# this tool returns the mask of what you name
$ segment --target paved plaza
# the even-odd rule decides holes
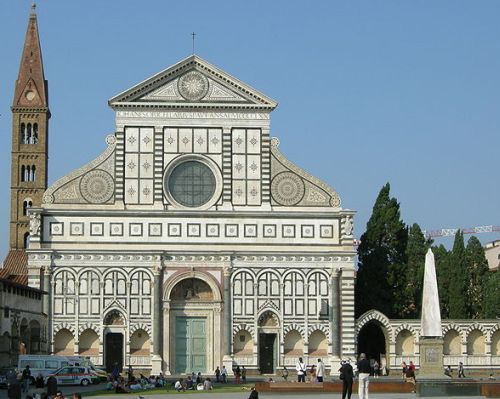
[[[173,390],[169,393],[155,394],[144,392],[140,392],[133,394],[123,394],[95,396],[87,396],[95,399],[138,399],[143,396],[147,399],[167,399],[173,396],[188,395],[197,399],[247,399],[250,391],[244,390],[240,392],[225,393],[219,392],[219,394],[216,389],[210,393],[198,392],[194,392],[178,393]],[[300,398],[324,399],[341,398],[341,393],[313,393],[309,394],[299,393],[270,393],[264,392],[259,394],[259,398],[267,399]],[[417,395],[413,393],[400,393],[396,394],[382,393],[369,393],[370,399],[399,399],[422,398],[431,398]],[[95,386],[86,387],[72,386],[62,388],[63,394],[69,399],[74,392],[80,392],[83,398],[86,397],[85,392],[91,392],[96,390]],[[480,399],[485,398],[482,396],[448,396],[447,399]],[[7,389],[0,389],[0,399],[7,399]],[[357,399],[358,395],[353,393],[352,399]]]

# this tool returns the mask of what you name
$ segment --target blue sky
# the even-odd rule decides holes
[[[280,148],[292,161],[331,185],[340,193],[344,207],[356,210],[355,231],[358,238],[364,230],[377,194],[383,184],[390,181],[392,194],[400,201],[405,223],[419,223],[423,229],[499,225],[500,73],[500,1],[494,1],[278,1],[237,1],[89,0],[83,1],[47,0],[38,2],[37,10],[46,77],[49,81],[50,105],[49,183],[95,158],[105,147],[104,138],[114,131],[114,114],[107,104],[109,98],[191,54],[191,32],[196,32],[196,54],[278,101],[279,105],[272,115],[272,135],[280,138]],[[11,119],[10,109],[31,2],[27,0],[0,0],[0,169],[0,249],[6,250],[8,243]],[[500,238],[497,233],[478,235],[483,242]]]

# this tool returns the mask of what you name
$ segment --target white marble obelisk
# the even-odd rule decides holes
[[[434,256],[430,248],[426,255],[423,288],[421,326],[420,345],[420,366],[418,375],[420,380],[425,379],[440,379],[444,378],[443,361],[443,344],[439,298]]]
[[[440,308],[437,280],[436,275],[434,255],[431,249],[429,248],[426,254],[425,263],[425,267],[423,287],[422,307],[421,326],[421,336],[426,337],[442,337],[442,332]]]

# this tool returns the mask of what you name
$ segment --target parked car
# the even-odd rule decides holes
[[[53,373],[48,375],[45,379],[45,384],[47,384],[47,381],[50,376],[54,376],[57,380],[57,385],[79,385],[86,386],[90,384],[98,384],[100,380],[99,376],[88,368],[86,367],[66,366],[68,367],[63,367]]]
[[[8,384],[9,378],[10,373],[16,373],[17,375],[15,368],[13,367],[3,367],[1,368],[0,369],[0,388],[8,388]]]

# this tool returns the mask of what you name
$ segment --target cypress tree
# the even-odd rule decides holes
[[[500,271],[497,270],[496,272],[490,272],[484,286],[483,313],[483,318],[496,319],[500,318],[500,302],[499,297],[498,290],[500,286]]]
[[[480,318],[484,317],[483,303],[485,290],[485,285],[490,272],[488,264],[483,247],[477,237],[473,236],[468,241],[466,249],[466,261],[469,277],[467,290],[468,310],[468,314],[470,318]]]
[[[370,309],[377,309],[390,318],[400,313],[400,309],[403,305],[400,299],[404,297],[403,291],[405,286],[404,277],[405,252],[408,234],[405,225],[400,219],[400,211],[399,204],[396,199],[390,197],[390,185],[388,182],[380,191],[373,208],[372,214],[368,222],[365,233],[361,237],[361,242],[358,248],[359,267],[356,282],[356,312],[358,316]]]
[[[466,261],[466,254],[463,236],[463,234],[459,229],[456,234],[452,251],[450,257],[450,270],[449,293],[449,318],[456,319],[463,319],[468,317],[467,306],[468,271]]]
[[[407,264],[405,274],[406,286],[404,292],[404,306],[402,314],[400,316],[404,318],[418,318],[421,306],[423,282],[423,278],[425,263],[425,255],[430,243],[426,240],[419,225],[415,223],[409,230],[408,237],[408,241],[406,251]]]
[[[449,295],[450,273],[450,252],[442,245],[432,247],[432,249],[435,257],[436,275],[438,286],[439,297],[440,301],[441,313],[442,318],[449,318]]]

